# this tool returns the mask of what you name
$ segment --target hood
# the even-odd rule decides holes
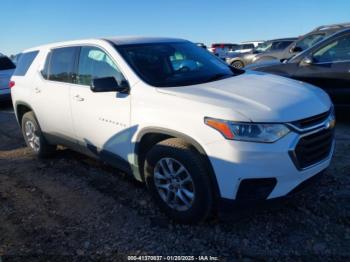
[[[273,60],[259,62],[255,62],[257,63],[251,64],[246,66],[245,69],[254,70],[265,67],[273,66],[275,65],[282,64],[280,60],[275,59]]]
[[[198,102],[210,106],[232,110],[232,115],[239,113],[251,121],[256,122],[289,122],[302,119],[322,113],[330,109],[331,105],[330,99],[326,93],[318,88],[305,83],[278,76],[258,72],[248,71],[246,73],[233,77],[213,82],[190,86],[163,88],[156,89],[163,94],[177,96],[192,101]],[[210,117],[220,118],[220,110],[215,110]],[[230,121],[236,119],[226,119]]]

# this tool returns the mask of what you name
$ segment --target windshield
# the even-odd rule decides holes
[[[224,78],[231,77],[242,72],[234,69],[229,66],[223,61],[206,51],[189,42],[178,42],[174,43],[163,43],[141,44],[118,46],[115,47],[139,77],[147,83],[153,86],[160,87],[166,87],[192,85],[219,80]]]

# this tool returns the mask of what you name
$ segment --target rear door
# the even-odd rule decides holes
[[[41,126],[41,128],[45,133],[69,139],[75,139],[75,133],[73,127],[70,102],[70,89],[74,80],[75,74],[74,74],[76,59],[78,52],[78,47],[63,47],[61,48],[55,48],[50,50],[46,57],[46,60],[40,76],[33,89],[33,96],[35,108],[35,112]]]
[[[327,42],[309,55],[313,63],[304,65],[301,63],[294,77],[300,80],[313,84],[322,88],[328,93],[335,104],[339,106],[343,106],[350,105],[350,34],[346,34],[335,39]]]

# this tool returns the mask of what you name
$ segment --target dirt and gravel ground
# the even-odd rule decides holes
[[[61,149],[53,159],[43,161],[35,159],[25,146],[10,106],[0,106],[0,255],[3,261],[22,261],[30,259],[46,261],[87,260],[126,260],[128,255],[205,255],[217,256],[222,260],[230,261],[234,259],[255,260],[276,259],[289,260],[302,259],[319,260],[349,260],[350,253],[350,120],[345,120],[338,124],[336,135],[337,141],[336,153],[332,164],[323,177],[304,193],[282,201],[277,205],[236,213],[195,226],[177,225],[168,220],[153,204],[145,188],[117,170],[69,150]]]

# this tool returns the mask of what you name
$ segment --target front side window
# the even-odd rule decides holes
[[[235,75],[243,71],[236,71],[228,66],[227,64],[211,54],[189,42],[176,42],[174,43],[133,44],[133,45],[116,46],[116,48],[126,61],[140,78],[152,86],[162,87],[181,86],[198,84],[217,80]]]
[[[74,79],[74,73],[75,61],[78,48],[76,47],[67,47],[63,48],[59,48],[51,50],[51,52],[48,56],[44,70],[42,72],[44,78],[54,81],[70,83],[73,83]]]
[[[125,79],[120,71],[116,65],[108,55],[102,50],[96,47],[82,47],[80,53],[78,69],[77,80],[77,84],[86,85],[90,86],[93,79],[108,77],[114,77],[117,81],[119,83]]]
[[[313,58],[316,63],[321,63],[345,61],[350,61],[350,35],[346,35],[326,45],[314,53]]]
[[[307,36],[296,43],[296,46],[299,47],[303,50],[305,50],[313,46],[318,42],[322,40],[325,36],[324,34],[314,34]]]

